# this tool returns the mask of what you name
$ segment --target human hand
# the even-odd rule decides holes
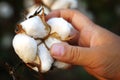
[[[69,63],[76,65],[79,65],[84,67],[88,72],[96,77],[101,80],[107,80],[105,79],[115,80],[119,80],[120,78],[120,57],[120,37],[105,29],[95,24],[85,16],[79,12],[78,11],[68,10],[64,9],[66,10],[57,10],[52,12],[48,15],[46,17],[47,21],[49,18],[56,17],[62,17],[69,22],[79,31],[79,35],[75,38],[78,40],[74,40],[78,42],[77,46],[70,45],[65,43],[59,44],[54,44],[51,48],[51,55],[55,58],[61,61]],[[62,27],[64,27],[63,25]]]

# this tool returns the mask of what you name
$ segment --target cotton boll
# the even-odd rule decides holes
[[[34,16],[36,17],[33,17],[29,19],[24,21],[25,22],[20,23],[21,27],[22,25],[23,30],[25,30],[26,34],[35,38],[43,38],[47,36],[50,30],[48,29],[50,28],[46,28],[49,26],[45,26],[42,20],[39,16]]]
[[[43,43],[39,45],[38,48],[38,54],[40,58],[41,62],[41,72],[44,72],[42,73],[49,71],[51,67],[53,62],[55,61],[53,59],[50,55],[50,53],[44,44],[45,43]]]
[[[69,36],[70,32],[70,28],[67,21],[66,21],[62,18],[52,18],[47,21],[47,22],[51,27],[51,33],[55,33],[55,32],[59,34],[59,37],[60,35],[63,40],[67,37]]]
[[[58,68],[61,69],[66,69],[70,67],[72,65],[59,61],[55,61],[53,65]]]
[[[24,34],[19,34],[15,35],[15,36],[13,40],[13,46],[15,51],[20,58],[26,63],[33,62],[35,60],[37,51],[37,45],[36,41],[32,38]]]
[[[76,30],[72,27],[72,25],[63,19],[63,18],[52,18],[48,20],[47,22],[51,26],[51,35],[52,33],[58,33],[62,40],[66,40],[66,38],[68,38],[69,37],[76,34],[72,34],[73,31],[75,32]],[[71,35],[72,34],[72,35]]]
[[[22,22],[18,25],[17,26],[16,33],[18,34],[14,37],[13,42],[13,46],[15,50],[15,51],[18,55],[27,65],[28,66],[32,69],[36,71],[42,72],[43,73],[49,71],[52,66],[52,64],[56,67],[58,68],[65,69],[69,67],[70,65],[63,62],[57,61],[57,59],[54,63],[54,60],[50,54],[50,52],[49,50],[53,44],[57,43],[61,43],[66,41],[66,42],[73,38],[74,35],[76,35],[76,31],[71,24],[62,18],[52,18],[50,19],[46,22],[44,18],[44,10],[41,10],[44,8],[39,8],[38,12],[41,11],[43,11],[39,13],[35,15],[34,15],[26,20]]]

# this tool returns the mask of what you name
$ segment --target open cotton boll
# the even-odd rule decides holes
[[[34,61],[36,57],[37,49],[37,45],[36,41],[32,38],[24,34],[19,34],[15,35],[15,36],[13,40],[13,45],[14,49],[17,54],[25,63],[29,63]]]
[[[24,21],[25,22],[20,23],[21,27],[22,25],[23,30],[25,30],[26,34],[33,37],[34,38],[43,38],[47,36],[49,32],[49,30],[46,30],[49,28],[45,28],[48,26],[45,26],[42,20],[39,16],[34,16],[36,17],[33,17],[29,19]]]
[[[62,8],[66,9],[69,8],[73,9],[78,7],[78,3],[77,5],[78,1],[76,0],[56,0],[52,6],[51,7],[52,10],[58,9],[62,9]]]
[[[65,39],[71,36],[69,35],[73,36],[71,35],[74,30],[75,32],[75,30],[69,22],[68,22],[62,18],[52,18],[47,21],[47,22],[51,27],[51,34],[54,33],[58,33],[58,34],[61,38],[63,40],[67,40]]]
[[[50,53],[44,44],[45,43],[43,43],[39,45],[38,48],[38,54],[40,58],[41,62],[41,72],[44,72],[42,73],[49,71],[51,67],[53,62],[55,61],[53,59],[50,55]]]

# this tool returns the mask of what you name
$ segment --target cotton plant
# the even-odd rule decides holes
[[[76,36],[77,35],[77,31],[75,30],[71,24],[62,18],[57,18],[57,17],[49,19],[48,21],[45,21],[44,9],[45,8],[41,7],[35,11],[33,15],[31,15],[25,20],[18,24],[15,32],[17,33],[13,39],[13,47],[16,53],[23,62],[25,62],[26,65],[32,69],[38,72],[42,72],[43,73],[49,71],[51,68],[53,66],[57,68],[65,69],[71,66],[71,65],[54,59],[50,54],[50,49],[53,44],[58,43],[66,42],[66,43]]]

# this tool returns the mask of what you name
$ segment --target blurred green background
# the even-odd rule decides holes
[[[17,23],[21,18],[21,14],[20,12],[24,9],[23,4],[23,0],[0,0],[0,80],[42,80],[43,77],[44,79],[45,80],[97,80],[97,79],[87,73],[82,67],[76,66],[69,70],[59,70],[57,69],[41,75],[34,71],[28,68],[18,57],[15,53],[12,46],[12,40],[15,34],[14,31],[15,27]],[[79,9],[79,10],[84,12],[89,15],[87,16],[91,18],[92,18],[95,23],[102,26],[115,33],[119,35],[120,35],[120,0],[79,0],[79,6],[83,5],[84,7],[85,5],[85,11],[80,8]]]

